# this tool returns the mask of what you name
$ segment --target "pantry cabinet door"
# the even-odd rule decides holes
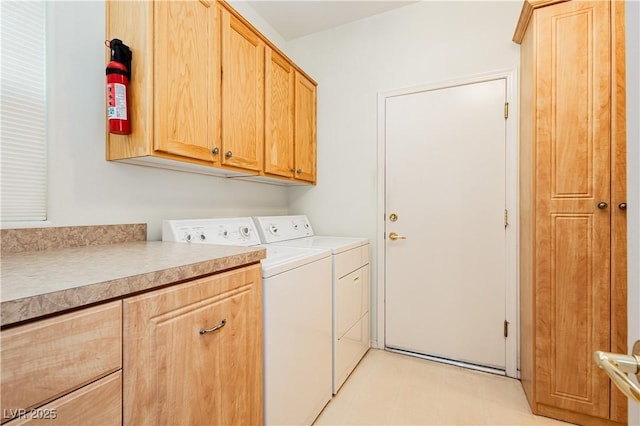
[[[190,1],[158,1],[154,3],[154,78],[152,83],[154,90],[154,123],[155,131],[154,150],[209,162],[216,162],[218,157],[211,152],[213,148],[219,146],[220,130],[220,51],[219,12],[213,1],[188,0]]]
[[[257,172],[262,170],[264,139],[264,53],[265,43],[252,29],[227,11],[222,9],[222,65],[223,69],[222,92],[222,111],[223,121],[221,161],[223,165],[245,169]]]
[[[610,166],[611,135],[610,12],[610,2],[565,2],[540,9],[535,22],[537,38],[536,187],[536,239],[536,359],[537,403],[603,418],[609,417],[610,384],[607,376],[593,362],[593,353],[597,350],[609,350],[611,317],[610,260],[611,183]]]

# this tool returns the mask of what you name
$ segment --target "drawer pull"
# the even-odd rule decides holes
[[[226,325],[227,321],[226,319],[223,319],[220,323],[210,328],[206,329],[200,329],[199,334],[202,335],[213,332],[220,329]]]
[[[360,277],[358,277],[360,276],[356,277],[352,280],[355,282],[356,282],[360,280]]]

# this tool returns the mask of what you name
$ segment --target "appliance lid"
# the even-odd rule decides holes
[[[367,238],[353,237],[314,236],[310,237],[273,243],[274,246],[283,246],[320,249],[330,249],[334,255],[336,254],[362,246],[369,243]]]
[[[331,250],[313,249],[271,245],[262,245],[267,251],[267,257],[261,261],[263,273],[263,278],[268,278],[278,274],[292,270],[305,265],[331,256]]]

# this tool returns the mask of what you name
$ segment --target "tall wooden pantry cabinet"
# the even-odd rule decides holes
[[[624,43],[624,1],[569,1],[525,0],[513,40],[521,45],[520,109],[520,266],[521,379],[533,413],[581,424],[624,424],[627,420],[626,400],[594,362],[593,355],[596,350],[626,353],[626,171]]]

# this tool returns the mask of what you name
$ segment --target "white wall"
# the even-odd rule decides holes
[[[103,1],[74,2],[57,1],[48,3],[49,45],[48,71],[49,99],[49,221],[54,226],[148,222],[148,239],[161,239],[161,219],[173,218],[204,217],[258,214],[287,214],[288,189],[268,184],[236,181],[222,178],[109,162],[105,160],[105,17],[105,5]]]
[[[256,11],[251,5],[247,3],[247,0],[227,0],[227,2],[258,30],[272,43],[277,47],[284,52],[284,48],[286,45],[286,40],[259,14]]]
[[[626,1],[626,28],[627,90],[627,140],[628,150],[627,154],[628,164],[628,263],[628,336],[629,348],[632,348],[635,341],[640,339],[640,176],[640,15],[640,1]],[[629,402],[629,425],[640,425],[640,404]]]
[[[521,2],[429,2],[414,4],[350,24],[287,42],[287,53],[318,82],[318,186],[313,188],[296,188],[291,191],[290,211],[308,213],[317,233],[365,236],[375,243],[377,216],[377,94],[381,91],[431,83],[499,70],[519,67],[519,46],[511,41],[521,7]],[[372,282],[374,341],[376,336],[376,248],[373,244]]]

